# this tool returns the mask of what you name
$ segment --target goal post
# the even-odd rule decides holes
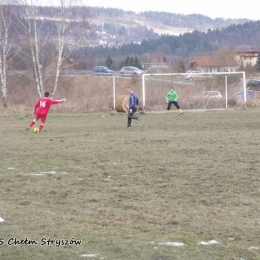
[[[179,95],[179,103],[183,110],[204,109],[215,109],[238,108],[246,108],[249,101],[247,98],[246,79],[244,70],[241,72],[227,72],[205,73],[201,72],[197,73],[166,73],[144,74],[142,76],[142,98],[143,108],[146,110],[166,110],[166,94],[173,87]],[[254,102],[255,97],[249,100],[250,102]]]

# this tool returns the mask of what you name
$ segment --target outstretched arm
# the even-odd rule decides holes
[[[63,98],[65,99],[56,100],[52,100],[50,101],[52,105],[53,104],[57,104],[67,101],[67,99]]]

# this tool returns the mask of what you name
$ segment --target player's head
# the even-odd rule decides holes
[[[44,95],[44,97],[49,97],[49,92],[45,92]]]
[[[133,91],[131,87],[127,87],[127,91],[130,93],[134,92]]]
[[[174,90],[173,86],[172,88],[171,86],[171,92],[175,91]]]

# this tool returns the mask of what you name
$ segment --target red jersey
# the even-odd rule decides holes
[[[34,107],[34,113],[38,115],[44,116],[46,117],[48,113],[49,109],[52,104],[56,104],[61,103],[63,102],[62,98],[61,100],[53,100],[47,97],[41,97],[37,102]]]

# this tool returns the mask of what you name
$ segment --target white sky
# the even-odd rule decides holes
[[[253,20],[260,20],[260,0],[193,0],[134,0],[130,1],[124,0],[79,0],[86,6],[107,7],[123,9],[123,10],[130,11],[138,12],[145,11],[164,11],[179,14],[201,14],[213,18],[247,18]],[[51,0],[37,0],[42,5],[47,5]],[[52,0],[52,3],[56,1]]]

